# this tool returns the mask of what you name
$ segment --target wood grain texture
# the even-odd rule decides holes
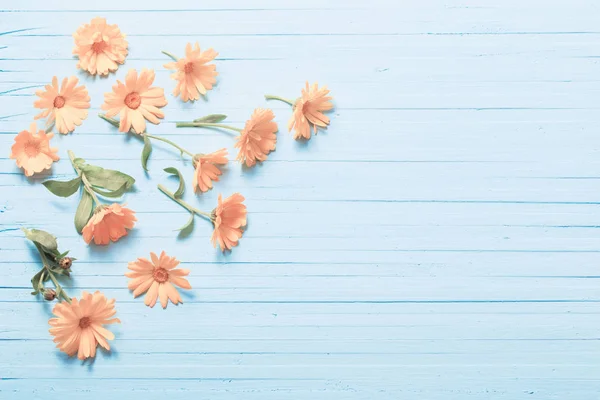
[[[119,1],[4,1],[0,18],[0,322],[0,399],[261,399],[590,399],[599,399],[600,229],[598,113],[600,106],[600,4],[592,0],[554,1],[529,0],[317,1]],[[191,236],[178,240],[174,231],[188,219],[186,213],[156,190],[156,184],[176,185],[161,168],[177,165],[191,180],[191,164],[182,164],[177,153],[157,143],[145,175],[138,160],[143,145],[96,118],[105,92],[131,68],[155,68],[158,85],[173,90],[160,49],[179,54],[188,41],[217,49],[218,84],[205,101],[185,105],[169,94],[165,122],[148,129],[201,152],[226,147],[233,153],[232,137],[215,130],[175,129],[174,123],[213,113],[226,113],[233,124],[242,125],[256,106],[273,108],[279,128],[277,149],[265,163],[249,171],[232,162],[214,190],[199,197],[187,192],[185,199],[201,208],[212,209],[218,195],[239,191],[247,197],[250,225],[238,248],[223,256],[209,245],[210,225],[199,220]],[[69,293],[98,289],[115,298],[122,325],[115,328],[114,351],[84,365],[56,351],[46,329],[51,307],[29,296],[29,280],[40,265],[19,227],[38,227],[58,234],[61,248],[70,248],[78,260]],[[128,237],[107,248],[87,247],[71,224],[77,199],[56,199],[38,183],[46,177],[65,178],[74,176],[65,151],[70,150],[96,164],[120,169],[136,177],[136,191],[125,196],[140,221]],[[26,179],[7,156],[15,134],[28,126],[34,115],[34,92],[52,78],[78,74],[92,95],[91,115],[74,134],[55,138],[62,159],[44,178]],[[181,306],[150,309],[130,295],[124,275],[128,261],[163,249],[189,267],[192,287]],[[104,16],[129,36],[130,52],[125,65],[107,79],[92,79],[76,71],[71,33],[95,16]],[[306,143],[295,142],[285,129],[291,111],[285,104],[263,101],[265,92],[294,98],[306,80],[327,84],[336,98],[331,127]]]

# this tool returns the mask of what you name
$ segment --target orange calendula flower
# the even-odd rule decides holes
[[[35,173],[41,172],[52,167],[52,163],[61,159],[56,154],[59,149],[50,147],[50,139],[55,135],[52,133],[47,133],[43,130],[37,131],[37,127],[35,123],[31,123],[29,130],[25,130],[18,133],[14,140],[16,142],[12,145],[10,159],[16,159],[17,166],[24,169],[26,176],[31,176]]]
[[[326,86],[318,90],[318,84],[314,83],[310,88],[307,81],[306,86],[302,91],[301,97],[297,99],[293,107],[293,114],[288,124],[288,130],[290,131],[295,127],[294,139],[304,138],[309,140],[311,136],[310,127],[313,123],[314,133],[317,134],[317,127],[326,128],[330,121],[328,117],[323,114],[323,111],[327,111],[332,109],[333,105],[330,101],[333,97],[327,96],[329,92]]]
[[[73,52],[79,59],[77,67],[88,72],[93,75],[99,74],[106,75],[111,71],[116,71],[119,64],[123,64],[128,53],[127,49],[128,45],[127,41],[117,25],[108,25],[105,18],[96,17],[88,24],[82,25],[73,35],[75,42],[75,46]]]
[[[239,240],[242,236],[243,232],[241,228],[247,224],[247,211],[246,206],[242,203],[245,199],[240,193],[236,193],[223,200],[221,195],[218,196],[218,205],[213,211],[211,216],[214,226],[214,230],[210,240],[215,248],[218,243],[222,251],[237,246]]]
[[[217,72],[215,64],[206,64],[214,59],[219,54],[211,48],[202,52],[197,41],[193,49],[190,43],[187,43],[185,51],[185,57],[180,59],[166,52],[162,52],[177,61],[165,64],[164,67],[175,71],[170,77],[178,82],[173,92],[173,96],[180,96],[184,102],[198,100],[200,94],[206,95],[207,91],[211,90],[216,81]]]
[[[84,291],[80,301],[73,297],[72,303],[61,302],[55,305],[53,313],[56,317],[49,320],[50,327],[49,332],[53,336],[57,348],[71,356],[77,354],[78,358],[82,360],[96,355],[96,349],[98,344],[107,350],[111,350],[107,340],[113,340],[115,335],[103,326],[120,322],[119,318],[111,318],[116,312],[114,307],[115,299],[108,300],[105,295],[97,291],[91,294]]]
[[[97,207],[94,213],[82,230],[84,241],[89,244],[93,238],[95,245],[107,245],[111,241],[116,242],[122,237],[127,235],[127,229],[131,230],[134,226],[136,219],[134,211],[119,204],[114,203],[108,206],[104,205]]]
[[[106,117],[112,117],[118,114],[120,118],[119,131],[124,132],[128,132],[131,128],[136,133],[141,134],[145,131],[146,127],[145,119],[157,125],[160,119],[164,118],[164,113],[158,108],[165,106],[167,102],[162,88],[151,86],[155,77],[155,71],[143,69],[138,76],[136,69],[130,69],[126,76],[125,84],[118,80],[116,84],[112,86],[113,91],[109,93],[105,93],[105,101],[101,108],[106,111]]]
[[[276,133],[278,130],[277,124],[273,121],[274,115],[270,109],[256,108],[250,119],[246,122],[245,126],[237,140],[235,147],[239,149],[237,160],[249,167],[255,165],[256,161],[262,161],[266,160],[268,153],[276,149]]]
[[[78,78],[74,76],[63,79],[61,87],[59,88],[57,76],[54,76],[51,85],[46,85],[44,90],[36,91],[36,95],[41,98],[34,102],[34,107],[45,110],[37,115],[34,119],[44,118],[48,117],[46,123],[48,127],[54,123],[59,133],[66,134],[73,131],[76,126],[80,126],[83,120],[87,118],[90,105],[90,98],[87,90],[84,85],[76,86],[78,82]]]
[[[219,181],[219,177],[222,173],[220,169],[215,165],[223,165],[228,163],[227,154],[226,149],[221,149],[217,151],[209,154],[197,155],[193,159],[195,170],[192,184],[195,191],[205,192],[212,188],[212,181]]]
[[[134,298],[146,292],[145,304],[150,307],[154,306],[159,298],[163,308],[166,308],[169,300],[176,305],[183,302],[175,286],[187,289],[191,289],[189,282],[183,277],[188,275],[190,271],[186,269],[176,269],[180,262],[173,257],[167,256],[163,250],[158,258],[156,254],[151,252],[151,261],[145,258],[139,258],[135,261],[128,264],[128,269],[132,270],[124,275],[132,279],[128,283],[129,290],[133,290]]]

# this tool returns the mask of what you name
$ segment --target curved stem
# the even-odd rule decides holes
[[[265,99],[270,100],[278,100],[286,103],[292,106],[293,106],[294,102],[293,100],[287,99],[279,96],[271,95],[265,95]]]
[[[108,122],[114,126],[118,128],[119,128],[119,122],[112,118],[108,117],[104,114],[99,113],[98,116],[102,119]]]
[[[222,124],[213,123],[193,122],[177,122],[175,127],[210,127],[226,129],[242,133],[242,129],[237,128],[230,126]]]
[[[74,161],[75,157],[74,153],[70,150],[68,150],[68,154],[71,161],[73,167],[81,178],[84,185],[85,190],[91,195],[96,204],[96,205],[100,205],[101,203],[92,188],[92,186],[83,173],[76,165]]]
[[[194,153],[192,153],[178,145],[171,141],[167,139],[157,136],[151,135],[147,133],[144,133],[146,137],[161,141],[165,143],[169,144],[174,147],[181,151],[183,153],[185,153],[189,155],[193,158],[194,157]]]
[[[184,201],[175,197],[174,194],[161,184],[159,184],[158,189],[174,201],[190,212],[204,217],[208,219],[212,222],[211,214],[197,209],[193,207]]]
[[[177,62],[178,60],[178,58],[172,54],[166,51],[161,51],[162,53],[171,58],[175,61]]]

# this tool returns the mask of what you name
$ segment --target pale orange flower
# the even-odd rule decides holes
[[[273,112],[269,109],[256,108],[250,119],[246,122],[245,126],[237,140],[235,147],[240,149],[236,159],[242,163],[245,162],[248,167],[255,165],[256,161],[265,161],[268,153],[276,149],[276,133],[278,130],[277,124],[273,122],[274,116]]]
[[[109,318],[115,315],[114,299],[108,300],[102,292],[96,291],[93,295],[84,291],[80,301],[73,297],[71,304],[62,301],[54,306],[53,313],[57,318],[51,318],[48,324],[52,326],[49,330],[58,348],[70,356],[77,354],[79,359],[93,358],[96,354],[96,348],[98,344],[107,350],[111,350],[107,340],[114,340],[114,334],[102,326],[122,322],[117,318]]]
[[[89,244],[93,238],[95,245],[107,245],[111,241],[116,242],[122,237],[127,235],[127,229],[131,230],[134,226],[134,222],[137,221],[134,211],[119,204],[114,203],[110,205],[104,205],[97,207],[94,213],[82,230],[84,241]]]
[[[123,64],[128,53],[127,49],[128,45],[127,41],[117,25],[108,25],[105,18],[96,17],[88,24],[81,25],[73,35],[75,42],[73,53],[78,56],[79,60],[77,67],[88,72],[93,75],[99,74],[106,75],[111,71],[116,71],[119,64]]]
[[[314,133],[317,134],[317,127],[325,128],[331,120],[321,112],[333,109],[333,105],[330,101],[333,97],[327,96],[329,92],[326,86],[318,90],[318,84],[314,83],[310,88],[307,81],[306,86],[302,91],[301,97],[297,99],[293,107],[293,113],[288,125],[289,132],[295,127],[294,139],[304,138],[309,140],[311,136],[310,124],[313,124]]]
[[[228,163],[227,154],[226,149],[221,149],[213,153],[198,155],[193,160],[195,168],[192,184],[195,192],[199,191],[205,192],[212,188],[212,181],[219,181],[219,177],[222,173],[220,169],[216,166],[218,164],[223,165]]]
[[[31,176],[44,170],[51,168],[52,163],[59,160],[59,156],[55,154],[59,150],[50,146],[50,139],[55,135],[52,133],[47,133],[43,130],[37,131],[37,127],[35,123],[31,123],[29,130],[25,130],[18,133],[14,140],[16,142],[12,145],[10,159],[16,159],[17,166],[24,169],[26,176]]]
[[[139,75],[135,69],[130,69],[126,76],[125,84],[118,80],[116,84],[112,86],[113,91],[105,94],[105,101],[101,108],[106,111],[106,117],[112,117],[119,114],[120,120],[119,131],[126,132],[133,128],[135,133],[141,134],[145,131],[146,125],[144,118],[154,124],[159,124],[159,118],[164,118],[164,113],[157,107],[164,107],[167,103],[164,94],[164,89],[157,87],[151,87],[155,77],[155,72],[151,70],[142,69]]]
[[[48,117],[46,123],[48,127],[54,123],[59,133],[66,134],[73,131],[76,126],[80,126],[83,120],[87,118],[88,114],[87,108],[90,108],[90,98],[85,85],[77,86],[78,78],[74,76],[64,79],[59,90],[58,79],[54,75],[51,85],[46,85],[44,90],[36,91],[36,95],[41,98],[34,102],[34,107],[45,110],[37,115],[34,119],[44,118]]]
[[[207,91],[212,89],[213,85],[216,81],[217,74],[215,64],[207,64],[219,54],[211,48],[202,52],[197,41],[193,49],[191,43],[186,44],[185,57],[177,60],[176,62],[165,63],[164,68],[177,71],[171,75],[171,78],[178,81],[173,92],[173,96],[180,96],[184,102],[198,100],[200,94],[206,95]]]
[[[124,275],[133,279],[128,282],[128,289],[133,291],[134,298],[142,294],[147,292],[145,299],[145,304],[150,307],[154,306],[159,298],[163,308],[166,308],[169,300],[174,304],[183,303],[179,293],[175,287],[176,286],[186,289],[191,289],[191,284],[182,276],[186,276],[191,272],[187,269],[177,269],[179,262],[176,258],[167,256],[163,250],[158,258],[155,253],[150,253],[152,262],[145,258],[139,258],[135,261],[128,264],[128,269],[132,270]]]
[[[218,205],[213,211],[211,216],[214,226],[214,230],[210,240],[215,248],[218,243],[222,251],[237,246],[239,240],[242,236],[243,232],[241,228],[247,224],[247,211],[246,206],[242,203],[245,199],[240,193],[235,193],[223,201],[221,195],[218,196]]]

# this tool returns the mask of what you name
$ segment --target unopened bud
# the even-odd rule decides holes
[[[56,299],[56,291],[52,289],[45,289],[43,293],[43,296],[46,301],[52,301]]]
[[[60,258],[59,264],[61,268],[65,269],[69,269],[72,265],[72,259],[69,257],[65,257],[61,259]]]

